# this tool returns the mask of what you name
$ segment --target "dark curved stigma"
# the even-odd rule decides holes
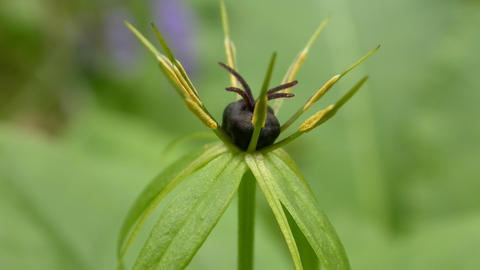
[[[219,62],[220,67],[221,66],[231,73],[240,83],[243,86],[244,90],[234,87],[229,87],[224,89],[231,92],[234,92],[238,94],[245,100],[247,107],[253,111],[255,100],[251,91],[250,87],[240,74],[237,73],[234,69],[223,63]]]
[[[239,94],[244,100],[249,110],[253,112],[256,101],[253,96],[253,95],[249,86],[243,77],[237,72],[234,69],[223,63],[219,62],[218,64],[224,68],[234,76],[240,83],[245,90],[235,87],[231,87],[225,88],[225,90]],[[296,96],[291,93],[276,93],[294,86],[299,82],[296,80],[288,83],[286,83],[268,90],[267,95],[268,100],[276,99],[281,98],[290,98]]]
[[[294,94],[288,93],[276,93],[278,92],[292,87],[299,83],[298,82],[296,79],[295,81],[294,81],[278,86],[267,91],[267,96],[269,101],[270,100],[280,98],[290,98],[295,96]]]

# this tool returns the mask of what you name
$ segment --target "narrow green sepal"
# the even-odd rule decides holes
[[[162,57],[161,56],[161,53],[142,35],[136,28],[131,25],[128,21],[124,20],[125,25],[134,33],[147,48],[149,50],[158,58]]]
[[[261,128],[263,128],[267,117],[268,101],[267,92],[274,66],[276,58],[276,53],[273,53],[269,65],[262,87],[261,92],[256,102],[254,110],[252,119],[252,123],[254,126],[254,131],[249,145],[247,151],[251,152],[255,151],[260,134]]]
[[[335,103],[333,109],[332,108],[332,113],[334,113],[340,109],[355,93],[359,90],[364,83],[368,80],[369,76],[366,76],[363,78],[354,86],[339,100]]]
[[[282,84],[295,80],[296,75],[302,66],[306,59],[308,55],[310,49],[321,33],[330,19],[330,15],[325,19],[324,19],[309,40],[303,50],[300,51],[294,60],[289,67],[282,81]],[[273,105],[274,114],[277,115],[283,103],[283,99],[277,99]],[[290,89],[287,89],[283,92],[287,93],[290,92]]]
[[[184,78],[188,85],[191,91],[196,94],[196,91],[188,76],[185,72],[184,68],[179,64],[170,48],[161,34],[153,23],[152,22],[151,26],[154,32],[162,47],[170,61],[172,65],[172,69],[174,65],[180,72],[182,77]]]
[[[340,78],[342,77],[359,65],[367,59],[372,55],[378,50],[379,50],[380,46],[379,44],[377,47],[368,53],[352,65],[343,72],[340,74]]]
[[[176,62],[176,59],[173,54],[171,50],[163,37],[156,27],[154,23],[151,23],[151,26],[153,30],[165,53],[172,64],[173,66]]]

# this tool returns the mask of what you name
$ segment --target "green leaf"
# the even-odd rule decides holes
[[[298,225],[294,220],[290,213],[284,207],[284,211],[286,215],[291,229],[301,257],[302,265],[305,270],[320,270],[319,260],[315,252],[301,230]]]
[[[355,63],[348,68],[343,72],[340,75],[339,73],[340,77],[342,77],[359,65],[376,52],[380,47],[380,45],[368,53],[360,59]]]
[[[255,151],[261,130],[265,126],[265,122],[267,117],[268,101],[267,95],[268,87],[270,81],[274,66],[276,58],[276,53],[273,53],[269,65],[262,87],[261,92],[255,104],[252,120],[252,124],[254,125],[254,129],[250,143],[247,151],[251,152]]]
[[[124,21],[124,22],[129,29],[133,32],[148,49],[159,59],[163,58],[162,57],[162,54],[142,35],[139,31],[128,22],[126,21]]]
[[[267,200],[267,201],[275,216],[286,241],[288,247],[292,256],[295,267],[298,270],[303,269],[299,252],[297,247],[291,230],[289,226],[288,221],[279,199],[275,186],[275,182],[276,180],[274,174],[269,170],[273,167],[267,168],[264,156],[259,152],[255,152],[251,154],[247,153],[245,157],[246,162],[256,178],[259,185]]]
[[[303,50],[299,52],[294,60],[289,67],[282,81],[282,84],[290,82],[294,80],[296,75],[302,66],[308,55],[309,51],[313,44],[317,39],[320,34],[323,30],[330,19],[329,15],[320,25],[312,36]],[[284,100],[285,99],[277,99],[272,107],[275,113],[273,114],[277,115]],[[291,89],[287,89],[283,92],[289,93]]]
[[[229,151],[210,161],[207,165],[192,176],[186,185],[176,196],[163,212],[153,229],[135,263],[132,269],[184,269],[210,233],[232,200],[236,192],[247,167],[245,163],[243,153],[235,154]]]
[[[161,173],[147,186],[134,203],[128,213],[121,228],[117,249],[119,260],[118,268],[120,268],[122,263],[123,258],[128,248],[147,218],[153,210],[170,192],[175,187],[190,174],[204,166],[213,159],[226,152],[229,149],[223,144],[218,144],[208,148],[203,147],[184,156],[167,168]],[[130,235],[128,234],[132,231]]]
[[[348,258],[341,242],[333,227],[326,216],[320,208],[310,188],[294,163],[288,155],[282,149],[278,149],[265,155],[265,164],[269,171],[273,173],[273,179],[272,183],[279,199],[292,216],[316,253],[322,263],[326,269],[350,269]]]
[[[178,70],[188,86],[189,89],[197,96],[198,96],[198,94],[196,90],[188,76],[185,71],[183,67],[178,60],[174,56],[172,51],[166,42],[164,38],[153,23],[151,25],[154,32],[157,38],[165,52],[172,65],[172,70],[174,65]]]

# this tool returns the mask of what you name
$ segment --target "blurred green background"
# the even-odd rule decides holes
[[[282,123],[325,82],[380,44],[382,48],[363,64],[343,78],[306,117],[334,102],[363,76],[370,75],[370,79],[357,95],[330,121],[287,147],[316,194],[320,204],[330,218],[344,244],[354,269],[477,269],[480,264],[480,132],[478,104],[480,100],[480,31],[480,2],[473,0],[339,1],[327,0],[256,0],[226,1],[232,34],[238,53],[239,70],[257,94],[272,51],[279,53],[273,81],[279,83],[287,67],[323,19],[331,14],[331,20],[315,45],[298,76],[299,84],[293,89],[297,96],[286,101],[278,117]],[[125,18],[154,42],[149,22],[157,23],[186,69],[211,113],[218,119],[233,95],[222,90],[230,84],[228,74],[216,64],[225,59],[219,9],[217,0],[93,1],[0,1],[0,269],[113,269],[115,265],[115,244],[120,225],[129,206],[147,183],[172,160],[191,149],[209,141],[205,139],[182,144],[168,153],[162,152],[172,140],[192,133],[208,131],[188,110],[163,77],[155,60],[122,23]],[[187,269],[234,269],[236,254],[236,208],[233,204]],[[293,269],[290,257],[262,194],[259,200],[256,253],[256,269]],[[127,261],[130,265],[143,241],[139,238]],[[299,123],[285,133],[292,133]],[[143,238],[150,229],[144,228]]]

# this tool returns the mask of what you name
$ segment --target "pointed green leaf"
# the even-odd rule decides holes
[[[301,257],[302,265],[305,270],[319,270],[320,265],[319,264],[319,260],[315,252],[311,246],[296,222],[294,220],[290,213],[284,207],[284,211],[286,215],[296,243]]]
[[[132,269],[184,269],[210,233],[234,197],[242,177],[247,167],[244,160],[243,153],[235,154],[229,151],[212,160],[203,168],[194,174],[163,212],[153,229],[135,263]]]
[[[167,194],[184,179],[193,172],[201,168],[213,159],[226,152],[228,149],[225,145],[221,143],[208,148],[203,147],[184,156],[167,168],[161,173],[147,186],[134,203],[128,213],[125,219],[120,232],[117,250],[119,258],[119,262],[118,266],[120,269],[123,258],[127,250],[148,216]]]
[[[162,54],[143,36],[139,31],[128,22],[126,21],[124,21],[124,22],[129,29],[133,32],[148,49],[159,59],[161,59],[162,58]]]
[[[276,58],[276,53],[274,53],[271,58],[267,72],[266,76],[265,76],[260,95],[255,103],[255,106],[252,119],[252,124],[254,125],[254,129],[250,143],[247,151],[251,152],[256,150],[257,144],[261,130],[265,125],[266,117],[267,119],[268,100],[267,93],[269,84],[273,70]]]
[[[127,26],[137,37],[147,48],[150,51],[155,55],[160,64],[160,68],[163,73],[168,80],[177,92],[182,98],[185,98],[186,94],[180,87],[174,79],[175,75],[172,68],[172,64],[168,57],[165,56],[158,51],[140,32],[128,22],[124,21]]]
[[[329,20],[330,16],[323,21],[314,33],[303,50],[299,52],[294,60],[289,67],[282,81],[282,84],[293,81],[296,75],[302,66],[308,55],[309,51],[313,44],[316,40],[325,27]],[[284,100],[285,99],[277,99],[273,105],[274,114],[277,115]],[[283,92],[289,93],[291,89],[287,89]]]
[[[330,113],[333,117],[333,113],[334,114],[357,92],[369,77],[367,76],[366,76],[363,78],[355,85],[339,100],[335,103],[333,108],[330,112],[329,111],[325,117],[327,120]]]
[[[172,65],[172,68],[174,71],[173,66],[177,68],[180,74],[179,79],[183,78],[188,87],[188,90],[192,92],[194,95],[198,95],[198,94],[193,85],[191,81],[185,71],[183,67],[173,54],[170,48],[161,34],[153,23],[151,25],[154,32]]]
[[[279,199],[275,186],[276,179],[274,179],[274,174],[269,170],[273,167],[267,168],[264,156],[259,152],[255,152],[251,154],[247,153],[245,157],[246,162],[256,178],[259,185],[267,200],[267,201],[275,216],[286,241],[288,247],[292,256],[295,267],[298,270],[303,269],[299,252],[297,247],[285,213]]]
[[[320,208],[310,188],[296,166],[287,154],[282,149],[278,149],[265,155],[265,164],[268,170],[272,172],[274,181],[272,183],[279,199],[293,217],[326,269],[350,269],[348,258],[341,242],[333,227],[326,216]]]
[[[173,54],[171,50],[163,37],[156,27],[152,22],[151,25],[151,26],[154,32],[164,51],[170,61],[172,65],[175,65],[176,61],[176,59]]]
[[[380,47],[380,45],[368,53],[352,65],[339,75],[341,77],[342,77],[359,65],[376,52]]]
[[[306,59],[308,55],[310,49],[321,33],[330,19],[330,15],[327,18],[323,20],[309,40],[303,50],[299,52],[295,59],[294,60],[289,67],[289,68],[282,81],[282,84],[289,82],[294,80],[296,75]]]

